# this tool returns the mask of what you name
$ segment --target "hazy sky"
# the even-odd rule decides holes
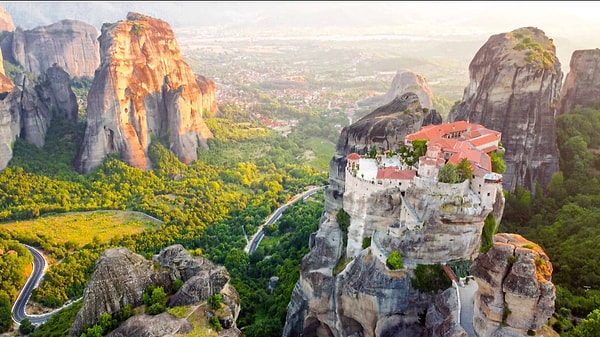
[[[474,1],[321,1],[243,1],[192,1],[104,2],[9,2],[2,2],[3,7],[13,16],[16,25],[27,29],[52,23],[64,18],[76,19],[88,22],[99,28],[103,22],[113,22],[124,19],[129,10],[157,17],[169,22],[175,29],[184,26],[225,26],[244,25],[257,28],[292,27],[318,27],[339,26],[351,28],[378,27],[395,27],[395,33],[407,34],[429,32],[436,34],[449,34],[498,33],[526,26],[535,26],[543,30],[549,35],[563,34],[572,35],[600,35],[600,2],[588,1]]]
[[[320,34],[389,34],[445,37],[468,36],[485,42],[489,36],[527,26],[538,27],[554,40],[563,63],[567,64],[573,50],[600,48],[600,2],[596,1],[369,1],[204,1],[92,2],[8,2],[0,3],[12,17],[15,25],[27,29],[50,24],[63,19],[76,19],[92,24],[100,30],[103,22],[114,22],[125,19],[128,11],[135,11],[168,21],[176,33],[186,27],[200,27],[202,34],[239,34],[268,36],[285,31],[287,35]]]

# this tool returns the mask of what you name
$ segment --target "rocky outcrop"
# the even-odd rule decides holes
[[[600,103],[600,49],[592,49],[590,50],[577,50],[573,52],[570,62],[570,70],[566,77],[564,84],[561,90],[560,105],[559,103],[558,114],[562,114],[570,112],[578,105],[585,107]]]
[[[452,288],[449,288],[437,296],[431,304],[428,309],[426,316],[425,328],[420,337],[469,337],[466,331],[457,323],[457,319],[460,314],[458,304],[459,298],[458,300],[456,289]]]
[[[12,131],[11,127],[12,121],[12,117],[10,111],[8,102],[4,100],[0,102],[0,170],[5,169],[12,156],[12,145],[15,139],[16,135]]]
[[[386,105],[393,101],[397,97],[408,92],[413,92],[418,96],[422,107],[429,109],[433,108],[433,93],[425,77],[406,68],[405,70],[397,72],[392,82],[391,88],[389,90],[385,95],[370,97],[357,103],[359,106],[378,107]]]
[[[418,315],[427,309],[429,297],[410,288],[410,274],[408,270],[394,271],[387,269],[375,250],[370,248],[357,252],[352,261],[341,271],[336,266],[347,254],[343,246],[344,234],[336,220],[338,210],[348,207],[345,194],[346,155],[353,152],[364,154],[374,145],[381,151],[391,149],[395,151],[403,144],[405,136],[420,129],[427,114],[424,114],[416,94],[404,93],[390,103],[375,110],[342,131],[336,149],[336,153],[329,166],[329,185],[326,190],[325,213],[320,222],[318,232],[311,236],[311,251],[302,259],[301,276],[293,291],[287,314],[283,336],[291,337],[302,336],[375,336],[392,336],[399,329],[414,337],[421,332]],[[399,208],[399,198],[383,194],[361,201],[364,212],[356,208],[357,213],[365,213],[368,220],[384,222],[388,219],[393,219]]]
[[[122,159],[130,165],[142,169],[149,169],[151,165],[147,155],[147,150],[153,136],[163,140],[181,161],[188,164],[197,159],[197,148],[207,149],[206,140],[213,135],[204,122],[203,116],[216,110],[214,83],[208,79],[195,75],[183,60],[172,29],[166,22],[136,13],[129,13],[126,20],[103,25],[100,40],[101,64],[97,71],[88,96],[87,123],[84,140],[75,164],[77,171],[85,173],[97,167],[109,153],[119,153]]]
[[[8,12],[6,12],[4,8],[0,5],[0,31],[7,31],[11,32],[15,30],[15,27],[13,23],[12,18]]]
[[[516,234],[501,233],[494,236],[494,245],[487,253],[479,255],[472,264],[471,271],[478,285],[478,289],[474,297],[474,312],[473,325],[476,332],[480,337],[497,336],[503,336],[512,337],[529,335],[528,331],[535,331],[537,336],[541,335],[541,329],[554,312],[555,288],[551,281],[552,266],[547,255],[538,245]]]
[[[39,89],[42,100],[51,112],[53,118],[60,118],[70,120],[77,120],[79,108],[77,98],[71,88],[70,83],[70,76],[65,70],[58,66],[54,65],[41,74],[38,82],[40,82]]]
[[[69,336],[79,336],[84,326],[95,324],[102,313],[107,312],[112,314],[121,310],[125,305],[130,304],[135,307],[142,304],[142,296],[145,289],[152,284],[152,263],[141,256],[125,248],[114,248],[104,251],[96,263],[95,269],[84,292],[82,305],[70,330]]]
[[[469,66],[470,74],[470,83],[465,89],[462,102],[449,113],[449,121],[466,120],[502,132],[502,143],[506,151],[504,158],[506,170],[503,176],[503,188],[513,192],[518,184],[529,190],[534,190],[536,182],[545,187],[554,173],[558,171],[558,152],[556,138],[555,116],[563,74],[553,43],[542,31],[536,28],[526,27],[507,33],[492,35],[476,54]]]
[[[154,316],[144,315],[135,316],[129,319],[117,329],[105,336],[110,337],[150,337],[173,336],[177,334],[186,334],[192,331],[191,323],[184,318],[178,319],[165,312]]]
[[[78,105],[74,94],[69,85],[70,79],[67,73],[58,66],[50,68],[40,76],[36,84],[23,74],[17,74],[14,87],[3,99],[0,103],[0,169],[4,169],[12,157],[12,143],[19,137],[39,147],[43,147],[48,129],[53,119],[77,119]]]
[[[69,336],[78,336],[86,325],[97,323],[99,316],[104,312],[115,313],[128,304],[135,306],[142,304],[142,294],[149,285],[161,286],[168,293],[173,291],[173,282],[178,279],[184,281],[183,285],[170,299],[168,306],[181,306],[200,302],[217,293],[221,293],[229,316],[220,317],[224,328],[239,331],[235,325],[240,309],[239,293],[228,283],[230,277],[224,267],[217,266],[202,257],[193,257],[180,245],[174,245],[165,248],[152,259],[162,267],[159,271],[154,271],[153,263],[125,248],[114,248],[104,251],[96,263],[96,267],[84,292],[83,303],[69,332]],[[189,321],[176,319],[169,314],[165,313],[157,316],[135,316],[129,319],[119,328],[112,332],[111,336],[163,336],[169,334],[189,332],[191,328]]]
[[[68,19],[46,26],[42,26],[29,30],[24,30],[19,27],[11,34],[4,35],[2,43],[4,57],[10,62],[21,65],[25,71],[31,72],[37,75],[54,65],[60,66],[72,77],[79,77],[84,76],[93,77],[96,69],[100,63],[98,43],[98,31],[94,26],[80,21]]]

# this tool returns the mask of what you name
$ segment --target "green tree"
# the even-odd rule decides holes
[[[457,166],[458,180],[458,182],[464,182],[464,181],[472,178],[473,170],[471,166],[471,164],[467,158],[463,158],[459,163]]]
[[[570,336],[575,337],[595,337],[600,336],[600,309],[596,309],[590,313],[585,319],[583,319],[581,323],[576,326],[571,333]]]
[[[459,180],[459,176],[457,168],[454,164],[448,162],[439,170],[438,175],[438,181],[444,183],[448,183],[453,184],[458,182]]]
[[[208,298],[207,302],[209,306],[212,310],[219,310],[221,307],[222,299],[222,295],[220,294],[214,294]]]
[[[19,330],[22,334],[27,335],[31,333],[35,330],[35,327],[28,318],[24,318],[20,323],[19,328]]]
[[[492,167],[492,171],[497,173],[502,174],[505,172],[506,168],[503,158],[503,153],[501,154],[496,153],[498,152],[491,152],[490,155],[491,163]]]
[[[389,269],[394,270],[400,269],[403,268],[402,257],[399,251],[398,250],[394,250],[388,257],[386,261],[386,264]]]
[[[377,146],[375,145],[373,145],[370,150],[369,153],[369,158],[373,158],[372,159],[376,158],[378,152],[377,150]]]
[[[0,332],[7,332],[12,325],[11,304],[9,299],[7,295],[0,293]]]
[[[414,156],[415,161],[416,161],[427,152],[427,140],[413,140],[412,143],[414,151],[413,158]]]

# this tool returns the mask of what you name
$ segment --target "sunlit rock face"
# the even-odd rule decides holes
[[[8,12],[7,13],[1,5],[0,6],[0,31],[7,31],[11,32],[15,30],[15,28],[11,17]]]
[[[563,75],[559,61],[556,56],[554,43],[540,29],[527,27],[508,32],[491,36],[476,54],[470,64],[470,81],[464,92],[462,102],[449,113],[449,121],[466,120],[502,132],[502,143],[506,151],[504,158],[506,170],[503,176],[503,188],[513,192],[518,184],[533,191],[536,183],[546,187],[554,173],[558,171],[558,151],[556,141],[555,117]]]
[[[570,62],[570,70],[566,77],[564,84],[561,90],[561,95],[558,113],[560,114],[569,113],[578,105],[585,107],[593,106],[595,104],[600,104],[600,49],[593,49],[589,50],[577,50],[573,52]]]
[[[169,147],[182,162],[188,164],[197,159],[198,148],[208,149],[206,140],[213,136],[204,121],[203,116],[216,111],[215,86],[211,80],[194,74],[182,57],[172,29],[167,22],[136,13],[129,13],[126,20],[111,24],[104,24],[100,38],[101,65],[97,70],[88,97],[88,114],[85,135],[75,166],[79,172],[88,172],[99,165],[108,153],[119,153],[122,160],[135,168],[150,169],[147,150],[153,136],[165,140]]]
[[[20,64],[26,71],[38,74],[55,65],[61,67],[72,77],[79,77],[84,76],[93,77],[96,69],[100,63],[98,32],[95,27],[82,21],[67,19],[47,26],[42,26],[29,30],[24,30],[19,27],[10,34],[4,36],[2,43],[3,52],[6,58],[13,63]]]
[[[492,247],[487,253],[479,255],[474,261],[471,267],[471,273],[479,286],[474,298],[474,310],[473,325],[476,332],[480,337],[499,336],[506,336],[510,337],[527,336],[529,330],[536,331],[536,335],[541,335],[541,329],[554,312],[555,294],[555,288],[551,281],[552,266],[548,257],[538,245],[516,234],[501,233],[494,236],[494,243]]]

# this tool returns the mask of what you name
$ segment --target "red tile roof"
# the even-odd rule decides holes
[[[377,174],[376,179],[392,179],[407,180],[411,180],[416,176],[416,171],[412,170],[401,170],[396,167],[386,167],[386,168],[378,170]]]
[[[358,160],[362,157],[359,154],[355,153],[350,153],[347,157],[348,160],[354,160],[352,161]]]

